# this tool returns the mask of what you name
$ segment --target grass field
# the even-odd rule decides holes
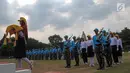
[[[126,53],[125,53],[123,57],[124,61],[124,63],[117,66],[111,67],[113,68],[107,68],[106,70],[100,71],[95,70],[97,69],[97,65],[94,67],[88,67],[88,65],[84,65],[82,62],[82,60],[81,60],[80,64],[81,63],[79,67],[74,67],[75,62],[73,60],[72,63],[72,68],[68,69],[64,68],[65,64],[65,61],[61,60],[40,60],[34,61],[34,67],[32,71],[32,73],[130,73],[130,54]],[[11,60],[3,59],[5,60],[0,60],[0,61],[13,62],[17,62],[13,59],[9,59]],[[24,68],[28,68],[28,65],[24,62],[23,61]]]

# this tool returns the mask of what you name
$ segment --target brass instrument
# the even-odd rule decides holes
[[[108,39],[106,40],[109,40],[110,34],[110,29],[108,29],[108,33],[106,38]]]
[[[99,33],[97,37],[97,40],[100,40],[102,35],[103,35],[102,30],[105,28],[102,28]]]

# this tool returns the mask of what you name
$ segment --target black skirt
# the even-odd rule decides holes
[[[16,40],[16,45],[14,51],[14,57],[17,59],[25,58],[26,56],[25,41],[23,37],[22,39],[19,35],[17,42]]]
[[[122,50],[121,46],[118,46],[119,50],[117,52],[118,56],[122,56]]]
[[[94,53],[93,48],[92,46],[88,46],[87,51],[87,56],[90,57],[94,57]]]

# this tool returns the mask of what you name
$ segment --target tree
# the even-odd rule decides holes
[[[40,42],[37,40],[33,38],[29,38],[28,40],[28,44],[27,45],[28,49],[40,49],[49,48],[49,45],[44,43]]]
[[[122,39],[124,44],[126,45],[130,45],[130,28],[129,30],[126,26],[119,34]]]
[[[126,27],[122,30],[120,31],[122,32],[118,32],[119,35],[122,40],[123,44],[125,50],[129,50],[125,48],[129,47],[127,46],[130,46],[130,29]]]
[[[52,47],[60,47],[60,43],[62,42],[63,38],[60,37],[60,35],[55,35],[57,34],[53,35],[49,37],[48,38],[49,41]]]

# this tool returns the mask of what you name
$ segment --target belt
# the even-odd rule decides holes
[[[96,44],[96,46],[101,46],[101,44]]]

